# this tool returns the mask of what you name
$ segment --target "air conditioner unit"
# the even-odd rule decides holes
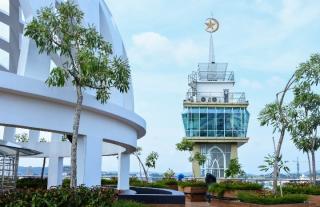
[[[201,102],[206,102],[206,98],[205,97],[201,97]]]
[[[213,97],[211,98],[212,102],[217,102],[217,97]]]

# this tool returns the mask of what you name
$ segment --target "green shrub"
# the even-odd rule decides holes
[[[219,198],[223,197],[225,191],[232,190],[261,190],[263,186],[257,183],[242,182],[234,181],[226,181],[228,182],[215,183],[210,185],[208,191],[214,193],[216,193]]]
[[[117,177],[112,177],[109,179],[104,179],[106,178],[101,179],[101,183],[102,187],[104,185],[116,185],[118,181]]]
[[[131,182],[130,183],[131,186],[142,187],[160,188],[166,188],[166,184],[165,186],[164,184],[160,182],[156,182],[152,183],[144,181],[139,180],[135,180],[137,181]]]
[[[70,186],[70,179],[69,178],[65,178],[62,182],[62,187],[67,188],[71,187]]]
[[[186,181],[182,181],[178,182],[178,186],[183,187],[207,187],[206,183],[203,181],[192,180],[188,180]]]
[[[87,188],[82,186],[74,189],[58,187],[59,188],[52,188],[48,190],[38,189],[26,189],[9,192],[4,193],[0,195],[0,206],[9,207],[24,207],[37,206],[41,207],[44,206],[66,207],[70,206],[74,207],[93,206],[104,206],[109,207],[115,202],[116,198],[115,192],[113,189],[101,188]]]
[[[129,180],[130,183],[140,182],[141,180],[139,178],[135,177],[130,177]]]
[[[276,195],[276,196],[272,194],[267,192],[263,193],[242,192],[241,192],[238,193],[238,198],[241,202],[259,204],[269,205],[274,204],[288,204],[299,203],[303,203],[309,198],[305,195],[301,194],[285,194],[282,198],[280,195]]]
[[[35,178],[20,178],[22,179],[18,179],[16,183],[16,187],[19,189],[32,188],[46,189],[47,187],[47,179]]]
[[[288,183],[284,185],[283,185],[282,189],[284,193],[299,194],[317,195],[320,195],[320,186],[314,185],[307,183],[298,184],[294,183]]]
[[[177,185],[178,183],[178,181],[176,179],[172,178],[168,179],[163,179],[159,181],[158,182],[164,185]]]

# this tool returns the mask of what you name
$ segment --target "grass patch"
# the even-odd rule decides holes
[[[282,197],[279,195],[274,195],[268,192],[261,193],[243,192],[239,192],[238,194],[238,198],[241,202],[259,204],[269,205],[276,204],[286,204],[303,203],[308,199],[308,195],[298,194],[286,194]]]
[[[112,206],[113,207],[145,207],[145,205],[143,205],[143,204],[132,201],[126,200],[119,200],[115,202]]]

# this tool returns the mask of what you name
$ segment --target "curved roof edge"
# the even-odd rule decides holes
[[[42,99],[61,103],[69,105],[75,105],[76,95],[75,90],[71,87],[61,88],[53,87],[49,88],[44,82],[30,78],[25,77],[16,75],[11,73],[0,71],[0,90],[20,95],[38,98]],[[124,122],[132,126],[137,132],[138,139],[142,137],[146,134],[146,123],[144,119],[137,114],[131,111],[112,103],[107,103],[103,105],[96,100],[94,96],[84,93],[83,108],[98,113],[105,114],[120,121]]]

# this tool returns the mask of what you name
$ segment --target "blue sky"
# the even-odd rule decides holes
[[[187,154],[175,151],[175,143],[179,142],[184,135],[181,118],[182,104],[187,88],[187,75],[197,68],[197,63],[208,61],[208,48],[209,36],[204,30],[204,20],[212,15],[220,22],[220,29],[213,35],[216,62],[229,62],[229,69],[235,70],[236,86],[236,91],[245,91],[250,104],[249,109],[251,114],[248,132],[250,139],[248,143],[239,149],[240,160],[246,172],[253,173],[259,173],[257,166],[262,164],[264,155],[272,152],[272,129],[260,127],[257,119],[257,115],[264,105],[276,99],[274,94],[281,89],[298,64],[304,61],[313,53],[320,52],[320,1],[302,0],[275,0],[271,1],[263,0],[173,0],[169,1],[163,0],[106,0],[121,33],[127,50],[133,73],[133,79],[135,98],[135,109],[147,122],[147,135],[138,142],[143,149],[145,154],[156,150],[160,155],[156,171],[164,171],[170,167],[177,172],[190,171],[191,167],[187,160]],[[289,161],[292,172],[296,171],[294,160],[299,156],[301,167],[307,172],[306,156],[297,151],[290,141],[290,137],[286,137],[283,149],[284,159]],[[117,169],[112,158],[106,158],[103,163],[103,169]],[[132,158],[132,170],[138,169],[137,162]]]
[[[160,155],[155,171],[163,172],[169,168],[174,169],[176,173],[191,171],[191,166],[187,159],[187,154],[176,151],[175,144],[180,141],[184,134],[181,116],[183,99],[187,90],[187,75],[197,68],[197,63],[208,61],[209,35],[204,30],[204,21],[212,14],[220,23],[220,28],[213,36],[216,62],[229,62],[229,69],[235,71],[236,85],[236,91],[244,91],[250,103],[249,110],[251,115],[249,124],[248,135],[250,139],[248,143],[239,148],[239,157],[245,171],[249,173],[259,173],[257,166],[262,164],[264,156],[272,152],[272,129],[260,127],[256,116],[265,105],[275,99],[274,94],[281,89],[298,64],[304,61],[313,53],[320,52],[320,1],[316,0],[154,0],[106,0],[117,24],[124,41],[132,70],[135,99],[135,110],[147,121],[147,135],[137,143],[143,148],[143,157],[151,151],[157,151]],[[287,136],[283,148],[284,159],[288,160],[292,172],[296,171],[294,160],[299,157],[302,170],[307,171],[306,156],[296,150]],[[102,170],[117,170],[117,161],[115,157],[103,158]],[[41,166],[42,160],[21,159],[21,165]],[[131,171],[139,170],[137,161],[132,157]],[[320,165],[319,152],[317,156]]]

